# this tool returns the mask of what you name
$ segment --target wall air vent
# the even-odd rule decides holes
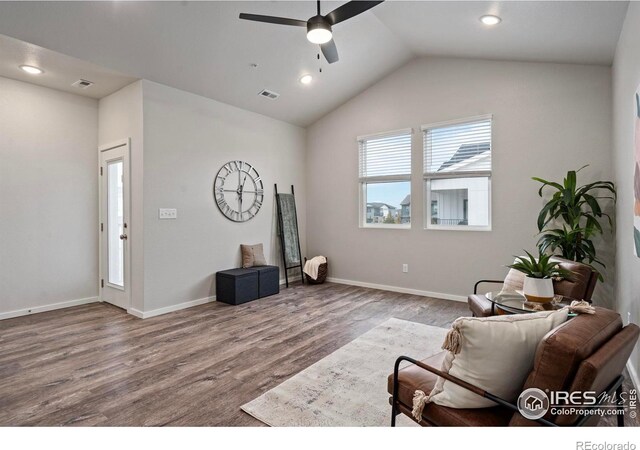
[[[262,90],[262,91],[257,94],[260,96],[262,96],[273,100],[278,98],[281,95],[277,93],[276,92],[265,89]]]
[[[94,84],[93,82],[87,80],[81,79],[79,79],[79,80],[73,83],[72,86],[75,87],[82,89],[86,89]]]

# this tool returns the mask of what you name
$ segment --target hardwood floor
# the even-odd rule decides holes
[[[0,321],[0,425],[85,425],[118,426],[169,425],[212,426],[263,425],[242,411],[239,407],[391,317],[446,327],[457,317],[469,314],[467,304],[350,286],[326,283],[318,286],[295,285],[277,295],[235,307],[216,302],[145,320],[137,319],[108,304],[93,304]]]
[[[137,319],[108,304],[93,304],[0,321],[0,425],[116,425],[129,426],[152,425],[262,425],[240,410],[241,406],[389,318],[394,317],[445,327],[459,316],[468,314],[467,304],[328,283],[320,286],[295,285],[277,295],[235,307],[216,302],[145,320]]]

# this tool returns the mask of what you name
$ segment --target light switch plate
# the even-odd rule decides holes
[[[177,219],[177,209],[173,208],[159,208],[159,219]]]

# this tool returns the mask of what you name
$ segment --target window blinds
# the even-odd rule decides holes
[[[360,181],[408,180],[410,180],[411,170],[411,129],[408,129],[382,135],[368,136],[358,138],[359,146],[359,173]]]
[[[423,133],[424,163],[424,178],[441,178],[479,176],[491,176],[491,138],[492,118],[488,116],[452,123],[422,127]]]

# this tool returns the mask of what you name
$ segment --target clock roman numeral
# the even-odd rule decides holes
[[[236,161],[232,161],[226,164],[225,166],[226,170],[230,173],[231,172],[240,171],[243,169],[244,163],[243,161],[237,160]]]

